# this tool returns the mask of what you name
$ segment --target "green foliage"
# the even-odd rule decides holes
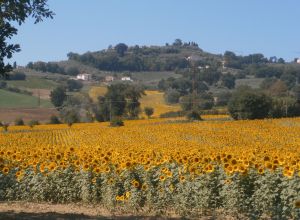
[[[68,72],[65,71],[63,67],[59,66],[57,63],[51,62],[45,62],[39,61],[37,62],[29,62],[26,66],[27,68],[36,70],[37,71],[44,72],[57,73],[64,74],[66,73],[70,75],[74,75],[68,71]]]
[[[58,87],[56,88],[52,91],[51,91],[50,95],[51,101],[56,108],[61,107],[66,99],[67,95],[66,97],[66,92],[64,87]]]
[[[221,85],[228,88],[229,89],[233,89],[235,86],[235,76],[234,76],[231,74],[226,74],[222,76],[221,79]]]
[[[173,89],[169,89],[165,92],[164,96],[165,102],[169,104],[175,104],[179,102],[180,94],[177,90]]]
[[[70,91],[78,91],[83,87],[83,83],[82,82],[78,80],[73,80],[71,79],[67,81],[67,89]]]
[[[70,127],[75,123],[81,122],[80,121],[80,116],[76,109],[70,108],[65,108],[61,110],[60,113],[62,120]]]
[[[273,98],[272,103],[272,108],[270,112],[270,116],[274,118],[289,117],[295,117],[300,116],[300,104],[295,98],[291,97],[282,97],[280,98]]]
[[[202,120],[199,112],[197,111],[190,111],[186,114],[186,118],[190,121],[199,120],[197,121]]]
[[[127,45],[123,43],[120,43],[116,45],[115,48],[114,48],[119,56],[123,57],[128,48],[128,46]]]
[[[216,106],[227,106],[228,103],[232,95],[232,93],[228,91],[223,91],[225,92],[220,92],[215,95],[216,98],[215,103]]]
[[[115,117],[111,120],[110,125],[112,127],[119,127],[124,126],[124,123],[121,117]]]
[[[15,121],[15,125],[17,126],[21,126],[24,125],[24,122],[22,118],[17,118]]]
[[[49,124],[61,124],[61,122],[57,116],[55,115],[51,115],[50,119]]]
[[[101,204],[109,210],[116,210],[130,212],[141,210],[149,213],[155,210],[157,215],[167,215],[167,211],[174,212],[182,218],[200,219],[212,213],[222,219],[230,218],[235,219],[299,219],[299,208],[295,207],[295,203],[300,197],[300,179],[297,174],[292,178],[284,177],[280,170],[259,174],[254,170],[250,170],[246,175],[235,173],[228,176],[221,167],[216,167],[213,172],[196,175],[188,172],[182,173],[183,167],[176,163],[165,163],[167,164],[146,171],[142,166],[137,166],[133,169],[123,170],[119,176],[114,169],[111,173],[94,174],[91,170],[83,170],[77,171],[72,167],[50,171],[44,176],[39,170],[39,165],[35,170],[31,167],[27,168],[21,180],[17,181],[15,177],[16,170],[11,170],[8,175],[2,175],[0,181],[0,201],[30,201],[37,202],[70,203],[78,202],[94,204]],[[172,175],[163,181],[159,179],[162,169],[167,169]],[[121,201],[116,199],[121,195],[124,197]],[[133,185],[134,180],[138,185]],[[180,180],[184,176],[184,181]]]
[[[35,126],[40,124],[38,120],[32,120],[28,122],[28,126],[32,128]]]
[[[211,94],[206,93],[202,93],[200,94],[190,94],[186,96],[183,96],[180,100],[180,104],[183,111],[189,111],[193,110],[198,111],[211,109],[213,107],[214,103],[213,96],[212,98]]]
[[[95,117],[97,121],[107,121],[116,116],[117,117],[126,116],[132,119],[137,118],[140,112],[141,112],[139,99],[144,95],[145,95],[144,90],[142,87],[126,84],[118,83],[120,84],[114,84],[108,87],[107,93],[102,97],[98,97],[98,101],[97,105],[94,109]]]
[[[8,42],[10,38],[17,34],[17,28],[14,27],[13,24],[19,24],[19,25],[23,24],[28,17],[32,17],[35,19],[35,23],[42,21],[42,19],[48,17],[52,18],[54,14],[48,8],[47,4],[47,0],[29,0],[19,1],[5,0],[0,2],[1,10],[0,33],[0,43],[1,41],[0,48],[1,53],[0,56],[0,75],[3,76],[8,72],[12,70],[12,66],[3,62],[5,58],[11,59],[13,53],[20,51],[20,46],[17,44],[11,44]]]
[[[238,89],[238,90],[234,92],[230,100],[228,105],[228,109],[230,114],[233,119],[262,119],[268,117],[271,109],[272,107],[272,103],[271,98],[264,94],[249,90]]]
[[[0,89],[4,89],[7,88],[7,83],[4,81],[0,81]]]
[[[154,108],[150,107],[145,107],[144,110],[145,113],[148,117],[149,118],[153,115],[154,111]]]
[[[26,75],[24,73],[20,72],[16,72],[9,74],[8,77],[9,80],[26,80]]]
[[[160,118],[168,118],[181,117],[185,115],[185,112],[183,111],[172,111],[168,112],[165,113],[161,114],[160,113]]]

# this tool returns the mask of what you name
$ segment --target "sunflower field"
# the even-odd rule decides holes
[[[237,218],[258,219],[262,218],[283,219],[300,219],[300,118],[284,119],[241,121],[220,121],[216,120],[193,122],[165,119],[126,121],[124,127],[109,127],[108,123],[75,124],[70,128],[66,125],[41,125],[30,128],[26,126],[9,127],[8,132],[0,132],[0,201],[21,201],[67,203],[77,202],[101,204],[110,210],[115,209],[134,212],[149,210],[158,214],[174,212],[181,216],[190,217],[205,216],[220,212]]]

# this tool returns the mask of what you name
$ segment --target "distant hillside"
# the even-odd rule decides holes
[[[81,55],[72,52],[68,54],[69,60],[74,60],[101,70],[108,71],[130,71],[134,72],[145,71],[173,71],[177,69],[183,69],[189,67],[189,59],[193,59],[200,64],[206,65],[217,65],[217,63],[221,61],[221,57],[204,52],[194,43],[177,44],[162,46],[138,46],[138,45],[129,47],[125,44],[120,43],[114,47],[110,47],[105,50],[94,52],[88,52]]]

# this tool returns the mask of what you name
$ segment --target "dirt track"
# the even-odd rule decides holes
[[[175,217],[165,218],[160,217],[156,216],[138,215],[132,215],[130,214],[126,215],[117,213],[113,213],[99,206],[84,205],[68,204],[58,204],[36,203],[14,202],[7,202],[3,203],[0,203],[0,219],[11,220],[19,219],[24,220],[30,219],[37,220],[35,219],[52,220],[56,219],[61,220],[65,219],[70,220],[87,220],[110,219],[132,220],[131,219],[145,220],[180,219]]]

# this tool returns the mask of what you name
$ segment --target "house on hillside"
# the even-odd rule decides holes
[[[134,81],[130,78],[132,77],[126,76],[125,76],[121,78],[121,81]]]
[[[296,61],[299,65],[300,63],[300,59],[299,57]]]
[[[105,81],[107,82],[111,82],[114,81],[115,78],[112,76],[109,75],[105,77]]]
[[[193,62],[198,61],[203,59],[198,55],[196,55],[194,54],[189,56],[185,59],[191,62]]]
[[[76,78],[77,80],[90,81],[92,79],[92,75],[91,74],[83,73],[82,74],[78,74]]]

